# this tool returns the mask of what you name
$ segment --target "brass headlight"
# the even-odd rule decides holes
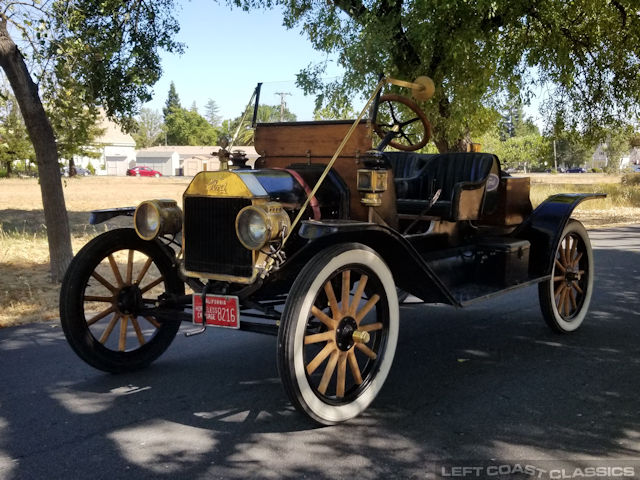
[[[175,200],[152,200],[142,202],[136,209],[134,215],[134,225],[137,233],[143,240],[152,240],[157,237],[164,234],[175,234],[181,231],[182,227],[182,213]]]
[[[290,228],[290,218],[278,203],[274,202],[270,202],[263,205],[254,205],[243,208],[237,215],[235,224],[237,236],[242,245],[251,250],[260,250],[268,243],[279,238],[284,230]]]

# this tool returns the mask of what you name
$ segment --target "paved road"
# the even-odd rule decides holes
[[[640,225],[592,232],[596,252],[597,284],[590,313],[580,332],[570,336],[556,336],[547,329],[538,310],[536,289],[532,288],[462,310],[439,306],[410,305],[403,307],[400,346],[386,387],[362,417],[341,426],[322,428],[312,426],[289,406],[277,375],[274,338],[251,333],[210,330],[206,335],[188,339],[180,335],[166,354],[146,371],[118,376],[103,374],[83,364],[68,348],[58,325],[41,324],[0,330],[0,479],[123,478],[433,478],[437,474],[480,479],[474,473],[495,473],[499,470],[461,470],[489,464],[511,472],[527,465],[557,474],[559,468],[610,468],[606,473],[640,473],[640,405],[638,383],[640,368]],[[611,470],[619,465],[634,469],[625,471]]]

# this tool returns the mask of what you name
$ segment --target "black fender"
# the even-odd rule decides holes
[[[103,222],[115,217],[120,216],[129,216],[133,217],[137,207],[131,206],[133,207],[126,207],[114,208],[98,210],[94,210],[90,212],[90,217],[89,222],[92,226]]]
[[[365,245],[377,252],[384,260],[392,272],[397,286],[428,303],[442,303],[460,306],[459,303],[410,243],[400,234],[393,229],[380,225],[371,223],[351,221],[303,221],[299,230],[299,236],[308,240],[307,244],[288,259],[286,265],[291,272],[299,272],[302,267],[310,258],[329,246],[339,243],[349,243],[353,242]]]
[[[595,193],[565,193],[553,195],[549,197],[537,207],[513,233],[514,237],[527,240],[531,243],[529,270],[531,275],[538,277],[545,276],[551,273],[556,251],[561,240],[562,233],[574,209],[583,201],[604,198],[607,194]]]

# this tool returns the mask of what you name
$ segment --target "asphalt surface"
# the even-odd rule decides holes
[[[275,338],[258,334],[210,329],[205,335],[189,338],[179,335],[166,353],[148,369],[132,374],[106,375],[84,364],[68,347],[58,324],[37,324],[0,330],[0,479],[110,478],[366,478],[585,478],[640,478],[640,407],[638,381],[640,375],[640,225],[591,232],[597,271],[591,310],[581,329],[573,335],[554,335],[542,321],[535,286],[461,310],[443,306],[409,305],[402,307],[399,346],[389,378],[377,399],[361,417],[337,427],[316,427],[292,409],[281,386],[275,363]]]

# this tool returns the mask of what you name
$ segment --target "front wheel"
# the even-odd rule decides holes
[[[576,330],[583,322],[589,307],[593,289],[594,269],[593,253],[587,231],[579,221],[571,219],[563,230],[562,237],[554,256],[554,262],[550,279],[539,284],[538,289],[541,309],[546,323],[555,331],[561,333],[568,333]]]
[[[284,387],[294,406],[315,421],[325,425],[335,424],[356,417],[372,402],[381,389],[392,364],[398,337],[399,310],[396,290],[391,272],[381,258],[375,252],[360,244],[344,244],[329,248],[319,253],[303,268],[292,287],[285,306],[278,338],[278,366]]]
[[[117,229],[105,233],[95,238],[80,250],[70,265],[62,284],[60,299],[60,312],[62,328],[71,347],[87,363],[100,370],[116,373],[135,370],[146,366],[163,353],[175,337],[179,327],[179,321],[166,322],[144,313],[145,307],[152,306],[162,293],[184,294],[184,285],[176,273],[171,257],[159,243],[142,240],[132,229]]]

